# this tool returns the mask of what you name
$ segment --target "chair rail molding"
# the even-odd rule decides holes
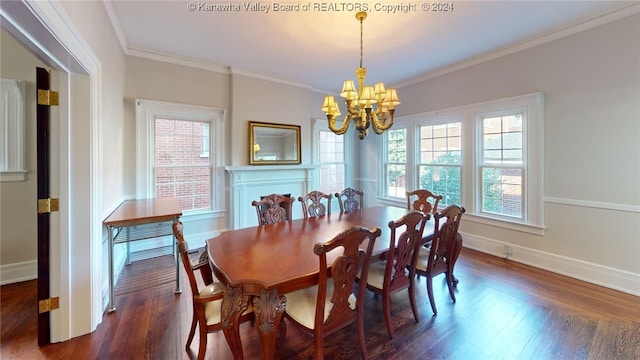
[[[289,194],[295,198],[317,188],[317,175],[318,165],[263,165],[259,166],[228,166],[224,168],[229,175],[231,216],[229,226],[233,229],[248,227],[258,225],[254,207],[250,204],[254,200],[258,200],[262,196],[274,193]],[[292,215],[294,219],[303,217],[301,206],[294,204]]]

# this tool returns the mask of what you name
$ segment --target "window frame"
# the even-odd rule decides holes
[[[399,125],[414,130],[407,133],[407,189],[416,189],[419,184],[419,126],[436,125],[453,121],[457,118],[462,122],[462,144],[461,201],[466,210],[465,218],[469,221],[540,235],[544,235],[543,172],[544,149],[543,145],[544,117],[544,99],[542,91],[524,95],[400,117],[395,122],[394,126]],[[523,194],[523,219],[483,212],[481,204],[482,180],[479,172],[482,166],[482,118],[499,114],[512,114],[519,111],[523,113],[523,161],[524,172],[522,180],[524,189]],[[379,200],[383,203],[401,205],[397,198],[386,196],[385,167],[386,156],[380,156],[379,176],[381,181]],[[387,143],[386,132],[382,142]],[[380,149],[386,152],[386,144]]]
[[[415,184],[414,189],[418,189],[420,186],[420,166],[429,166],[429,164],[421,162],[420,149],[420,143],[421,139],[420,132],[420,128],[424,126],[431,126],[446,125],[454,123],[460,123],[461,131],[460,137],[461,139],[460,149],[461,155],[461,164],[433,164],[444,167],[455,167],[460,169],[460,199],[464,199],[465,194],[464,181],[464,160],[465,148],[464,117],[459,115],[443,117],[436,113],[435,116],[430,119],[421,120],[416,123],[415,130],[415,167]],[[447,205],[445,198],[438,204]]]
[[[403,125],[396,126],[384,132],[383,149],[381,172],[382,171],[381,177],[382,181],[381,182],[382,186],[381,189],[382,197],[394,201],[402,200],[402,202],[406,202],[406,193],[407,187],[410,182],[409,180],[412,174],[409,170],[409,161],[410,153],[412,153],[409,140],[410,129]],[[388,161],[389,147],[389,131],[397,131],[399,130],[405,130],[406,134],[405,144],[406,142],[405,157],[405,162],[392,162]],[[405,192],[404,196],[393,196],[388,194],[389,184],[387,183],[388,167],[391,166],[400,166],[404,164],[405,176]]]
[[[155,197],[154,175],[155,141],[155,119],[166,119],[190,121],[197,121],[209,123],[209,159],[211,171],[210,198],[210,209],[187,210],[183,211],[183,217],[203,219],[217,217],[225,211],[224,207],[225,193],[214,189],[225,189],[224,158],[224,136],[225,110],[219,108],[141,99],[136,99],[136,176],[136,198],[150,198]]]
[[[319,142],[319,136],[321,131],[326,131],[331,132],[326,119],[315,119],[313,125],[313,153],[312,160],[313,164],[318,166],[317,170],[315,173],[315,182],[320,188],[321,168]],[[344,187],[351,186],[353,179],[353,175],[350,168],[347,164],[350,163],[353,156],[353,137],[349,136],[350,130],[346,134],[338,136],[343,136],[344,154],[344,161],[343,165],[344,169]],[[319,188],[316,190],[325,192],[326,190]]]

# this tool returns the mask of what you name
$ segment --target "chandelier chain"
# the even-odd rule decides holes
[[[360,21],[360,68],[364,67],[363,66],[363,20],[365,19],[361,18]]]

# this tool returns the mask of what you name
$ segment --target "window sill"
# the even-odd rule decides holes
[[[512,230],[536,235],[543,236],[547,227],[532,224],[528,224],[493,218],[475,214],[466,213],[463,217],[463,221],[469,221],[477,223]],[[406,208],[406,199],[378,197],[377,199],[379,204],[384,205]]]
[[[463,216],[464,220],[486,225],[488,225],[502,228],[536,235],[543,236],[545,232],[546,227],[537,225],[514,222],[504,220],[500,220],[479,215],[475,214],[468,214],[468,213]]]
[[[1,171],[0,174],[0,182],[17,182],[26,181],[26,174],[29,172],[26,170],[19,170],[17,171]]]
[[[199,210],[197,211],[185,211],[181,217],[183,220],[194,221],[206,220],[211,219],[224,217],[227,210]]]

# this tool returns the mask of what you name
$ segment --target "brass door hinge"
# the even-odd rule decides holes
[[[39,199],[38,202],[38,213],[48,213],[55,212],[59,210],[59,199],[55,198],[48,198],[46,199]]]
[[[50,90],[46,90],[38,89],[38,105],[42,105],[55,106],[59,105],[58,96],[58,92]]]
[[[48,299],[40,300],[38,304],[39,304],[39,312],[40,314],[48,312],[59,308],[59,297],[54,297]]]

